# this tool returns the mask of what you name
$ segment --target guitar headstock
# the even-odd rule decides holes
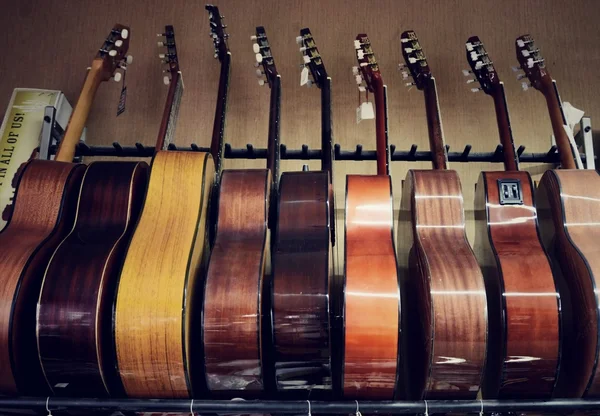
[[[278,74],[274,59],[272,55],[270,46],[264,27],[258,26],[254,35],[250,37],[253,42],[253,52],[254,50],[256,60],[255,65],[257,68],[256,73],[259,78],[259,85],[265,85],[265,80],[263,76],[266,78],[266,82],[271,87]]]
[[[223,60],[229,51],[227,43],[227,39],[230,35],[225,32],[227,25],[223,24],[224,16],[220,14],[218,7],[213,5],[208,4],[204,7],[208,11],[209,17],[210,31],[209,35],[213,39],[214,49],[214,57]]]
[[[92,65],[92,69],[98,70],[103,81],[108,81],[113,75],[116,82],[120,81],[122,76],[120,72],[116,72],[117,69],[125,67],[132,62],[132,56],[126,56],[129,47],[130,33],[130,27],[119,24],[116,24],[112,29],[106,38],[102,46],[98,51]]]
[[[304,28],[300,30],[300,35],[295,39],[298,45],[303,58],[303,67],[301,77],[301,85],[306,85],[310,87],[314,82],[320,89],[324,84],[328,77],[323,61],[309,28]]]
[[[515,42],[517,60],[520,65],[520,69],[522,69],[533,87],[543,92],[544,92],[545,88],[552,85],[552,79],[545,65],[545,60],[541,55],[540,51],[536,46],[533,39],[530,35],[524,35],[517,38]],[[526,90],[528,86],[527,83],[523,83],[523,89]]]
[[[500,84],[500,80],[491,60],[483,44],[477,36],[471,36],[465,44],[467,60],[471,68],[471,71],[465,70],[463,72],[465,76],[469,76],[472,73],[480,84],[480,88],[473,88],[472,91],[475,92],[482,90],[487,94],[492,94],[496,86]],[[471,79],[466,82],[469,83],[476,81]]]
[[[407,84],[407,86],[415,85],[421,91],[426,85],[428,80],[431,76],[431,74],[425,54],[421,47],[417,36],[415,32],[411,30],[401,33],[401,42],[402,54],[405,61],[405,65],[401,65],[401,68],[405,67],[408,68],[413,79],[413,82]],[[404,72],[404,78],[408,79],[408,73]]]
[[[353,70],[358,85],[360,85],[363,80],[366,88],[369,92],[375,92],[376,88],[383,86],[383,81],[379,70],[379,66],[374,55],[369,38],[366,34],[359,34],[354,41],[354,45],[358,64]]]
[[[172,25],[165,26],[165,32],[157,35],[159,37],[164,37],[164,40],[158,42],[158,48],[165,48],[164,52],[159,53],[159,57],[168,68],[163,71],[166,73],[164,77],[164,83],[168,85],[175,74],[180,71],[175,39],[174,28]]]

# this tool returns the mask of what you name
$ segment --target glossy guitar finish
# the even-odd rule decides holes
[[[386,127],[386,102],[384,85],[368,37],[361,33],[356,39],[358,61],[365,81],[369,90],[374,93],[376,112],[377,176],[348,175],[346,179],[345,224],[345,252],[343,326],[343,364],[342,385],[344,397],[360,399],[394,399],[397,389],[400,330],[400,296],[398,282],[398,273],[393,234],[393,204],[391,179],[389,173]]]
[[[403,338],[402,353],[404,370],[403,389],[409,400],[417,399],[474,399],[480,388],[485,361],[488,330],[486,296],[483,276],[471,247],[466,237],[463,200],[459,177],[455,171],[447,170],[447,159],[435,82],[415,33],[409,30],[401,35],[402,52],[418,88],[424,92],[433,165],[434,170],[409,170],[404,183],[398,229],[398,261],[401,272],[401,292],[404,309],[402,325],[406,332]]]
[[[79,195],[75,224],[70,233],[57,248],[46,270],[38,303],[37,338],[40,357],[46,378],[54,393],[59,395],[93,397],[119,394],[121,390],[119,378],[115,370],[114,341],[112,331],[112,311],[117,281],[129,241],[140,212],[147,185],[148,165],[143,162],[94,162],[87,167]]]
[[[332,254],[333,227],[332,214],[334,210],[331,181],[332,169],[332,157],[330,105],[331,83],[309,29],[305,28],[300,31],[301,44],[306,48],[302,53],[310,58],[309,68],[317,86],[321,89],[322,143],[323,160],[320,172],[286,172],[282,174],[279,186],[279,202],[277,210],[277,224],[272,257],[272,285],[271,296],[276,389],[280,392],[289,392],[298,397],[314,397],[317,392],[332,393],[332,328],[330,314],[330,299],[334,260]]]
[[[484,275],[487,294],[489,329],[484,381],[482,388],[483,397],[490,399],[549,399],[552,395],[559,367],[559,356],[561,348],[560,301],[549,259],[540,239],[533,193],[534,189],[529,173],[519,170],[518,158],[515,150],[503,85],[479,37],[470,37],[466,44],[467,59],[484,92],[493,98],[504,158],[505,172],[481,172],[477,186],[475,201],[476,233],[474,248]]]
[[[25,166],[16,192],[13,212],[8,224],[0,233],[0,246],[2,250],[0,261],[2,271],[0,295],[2,300],[0,312],[0,391],[4,394],[43,395],[48,393],[49,388],[43,374],[36,343],[36,307],[45,269],[55,249],[72,227],[76,211],[78,191],[86,168],[82,165],[38,160],[30,162]]]

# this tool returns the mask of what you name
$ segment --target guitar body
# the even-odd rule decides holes
[[[271,184],[270,171],[265,169],[250,170],[226,170],[222,173],[220,185],[216,238],[210,257],[204,291],[203,320],[202,324],[206,381],[210,392],[218,394],[260,394],[264,389],[262,354],[262,309],[263,293],[268,287],[263,281],[268,255],[268,229],[267,225]]]
[[[330,229],[330,211],[334,208],[329,206],[329,173],[322,172],[288,172],[281,174],[280,185],[277,229],[272,260],[271,318],[273,323],[273,337],[276,385],[278,392],[292,391],[314,396],[315,392],[332,391],[332,361],[330,308],[329,304],[332,280],[332,265]]]
[[[537,218],[533,195],[533,186],[529,173],[522,171],[505,172],[481,172],[477,186],[475,203],[476,229],[475,251],[484,275],[487,297],[489,330],[488,335],[488,347],[482,391],[484,398],[515,399],[550,399],[556,382],[561,348],[561,306],[548,255],[543,247],[538,231]],[[499,181],[520,181],[521,186],[522,204],[502,204],[499,192]]]
[[[388,175],[369,176],[349,175],[346,182],[345,265],[343,325],[344,329],[343,344],[343,372],[342,379],[344,396],[349,398],[390,400],[395,397],[397,387],[400,329],[400,299],[398,275],[393,234],[393,212],[391,179]]]
[[[401,354],[404,359],[404,391],[410,400],[427,399],[475,399],[480,386],[485,362],[488,329],[486,307],[486,295],[483,277],[475,256],[466,238],[462,191],[458,176],[454,170],[410,170],[405,180],[402,199],[398,237],[401,278],[401,291],[404,310],[403,315],[404,342]]]
[[[72,228],[75,216],[78,193],[85,167],[77,164],[37,160],[27,163],[20,178],[15,197],[13,212],[8,224],[0,234],[0,267],[2,271],[0,290],[0,393],[8,395],[46,395],[49,390],[43,374],[37,349],[36,336],[36,308],[45,268],[57,246]]]
[[[147,187],[148,165],[144,162],[94,162],[87,167],[80,192],[75,225],[56,250],[45,273],[38,305],[37,332],[39,353],[46,378],[54,393],[69,396],[98,397],[121,394],[120,381],[114,365],[115,357],[112,327],[112,312],[117,282],[128,244],[139,216]]]
[[[127,397],[147,397],[188,398],[193,393],[190,374],[196,356],[193,334],[200,326],[198,313],[201,278],[208,249],[206,230],[207,208],[214,178],[214,167],[210,154],[193,152],[159,151],[153,159],[148,190],[140,218],[128,249],[118,285],[114,319],[114,328],[118,369]]]
[[[598,397],[600,393],[600,375],[597,367],[600,330],[598,312],[600,305],[597,292],[600,275],[600,180],[598,172],[591,170],[549,170],[543,176],[538,187],[537,201],[542,239],[549,253],[560,267],[556,274],[562,306],[563,322],[562,330],[563,343],[560,373],[555,390],[555,397]]]

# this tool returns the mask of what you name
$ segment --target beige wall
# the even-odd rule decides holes
[[[250,38],[256,24],[265,26],[283,83],[281,138],[292,149],[304,144],[319,145],[319,91],[299,87],[300,56],[294,39],[301,27],[310,26],[333,83],[334,137],[346,149],[359,143],[374,149],[374,124],[367,121],[356,127],[355,118],[357,94],[350,68],[355,62],[352,41],[358,32],[368,33],[389,90],[390,142],[405,150],[413,143],[426,150],[428,144],[422,94],[416,89],[407,92],[396,66],[401,60],[398,37],[403,30],[414,29],[420,38],[437,82],[447,144],[456,150],[469,142],[475,151],[489,151],[498,143],[492,100],[481,92],[472,95],[460,70],[467,67],[463,42],[471,35],[481,36],[506,86],[516,144],[526,144],[528,151],[543,151],[549,148],[551,130],[542,96],[535,91],[522,92],[509,67],[515,63],[514,37],[529,32],[536,38],[562,96],[595,119],[600,113],[600,72],[596,69],[600,59],[599,1],[595,0],[560,1],[540,0],[486,0],[358,1],[354,0],[256,1],[222,0],[217,4],[226,17],[233,59],[226,141],[238,147],[250,142],[261,147],[266,146],[268,89],[256,84]],[[127,113],[115,118],[120,85],[108,83],[99,91],[89,123],[88,138],[91,144],[107,144],[116,139],[127,145],[137,141],[152,144],[155,138],[166,93],[157,56],[156,35],[167,23],[175,26],[179,54],[186,87],[177,132],[177,144],[209,145],[218,78],[218,62],[213,59],[206,12],[202,1],[65,0],[3,1],[0,23],[4,36],[0,66],[0,107],[7,105],[13,87],[60,88],[74,104],[89,62],[115,21],[132,26],[130,52],[136,58],[128,73]],[[345,174],[375,172],[375,163],[336,162],[337,208],[343,208]],[[467,207],[472,207],[473,188],[481,169],[500,169],[500,165],[454,163],[462,178]],[[395,162],[392,167],[395,191],[395,206],[397,210],[401,183],[408,167],[429,167],[424,164]],[[260,162],[227,161],[226,167],[261,166]],[[283,169],[299,169],[302,162],[283,162]]]

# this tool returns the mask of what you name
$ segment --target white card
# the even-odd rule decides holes
[[[303,86],[307,84],[309,80],[309,69],[306,67],[304,67],[301,72],[300,86]]]
[[[370,119],[374,119],[375,117],[374,110],[372,102],[362,102],[356,111],[357,124],[361,122],[363,120]]]

